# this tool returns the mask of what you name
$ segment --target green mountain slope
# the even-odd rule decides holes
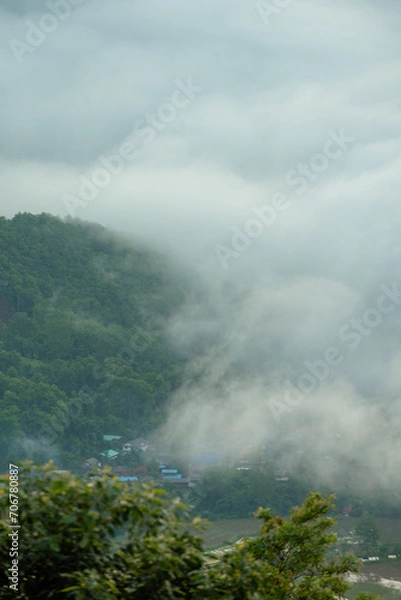
[[[101,227],[72,220],[66,222],[46,214],[36,216],[23,213],[10,220],[2,218],[0,224],[0,455],[4,464],[27,454],[37,460],[54,457],[68,466],[99,451],[103,432],[131,436],[144,435],[163,421],[166,397],[180,382],[180,361],[170,351],[163,335],[165,320],[182,300],[182,283],[160,256],[135,250]]]

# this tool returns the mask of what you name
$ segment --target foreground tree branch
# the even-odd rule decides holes
[[[278,599],[293,600],[335,600],[344,595],[349,586],[345,580],[347,573],[358,571],[358,563],[352,555],[328,561],[325,554],[337,538],[330,530],[334,521],[326,515],[333,506],[333,500],[312,492],[302,506],[294,509],[287,521],[273,515],[269,509],[259,509],[257,516],[262,522],[258,537],[236,545],[218,560],[205,552],[201,531],[203,520],[191,518],[187,506],[177,499],[171,500],[163,491],[137,485],[131,488],[119,482],[106,471],[99,473],[90,481],[65,473],[56,473],[52,464],[41,467],[26,462],[18,470],[18,552],[16,568],[18,584],[11,589],[10,524],[10,476],[2,477],[0,489],[0,599],[39,600],[53,598],[106,600],[135,598],[140,600],[191,599],[196,600],[215,599],[238,600]],[[363,594],[359,600],[372,598]]]

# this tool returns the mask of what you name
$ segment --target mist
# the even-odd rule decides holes
[[[192,454],[203,444],[218,443],[233,457],[249,446],[290,438],[307,455],[316,457],[316,471],[325,480],[342,476],[344,461],[352,457],[363,467],[360,486],[395,488],[401,485],[399,424],[401,407],[399,329],[401,325],[399,199],[401,172],[400,104],[401,70],[401,9],[396,2],[306,0],[271,10],[262,2],[237,3],[230,0],[121,2],[67,0],[64,14],[57,13],[54,3],[8,0],[0,8],[3,77],[0,148],[1,213],[7,216],[24,211],[74,217],[108,226],[135,244],[161,252],[193,279],[186,303],[164,326],[172,347],[189,361],[187,382],[171,399],[169,420],[161,434]],[[333,469],[318,469],[325,456],[334,463]]]

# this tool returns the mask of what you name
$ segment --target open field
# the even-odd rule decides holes
[[[256,535],[260,528],[261,522],[255,518],[242,518],[244,519],[224,520],[217,520],[212,522],[207,528],[204,534],[205,542],[207,549],[211,549],[233,543],[242,537],[250,537]]]
[[[213,521],[204,534],[205,543],[208,548],[225,545],[237,541],[240,537],[253,536],[259,531],[260,522],[257,518],[249,518],[228,520],[219,520]],[[377,523],[379,528],[381,541],[384,543],[401,543],[401,519],[390,519],[378,518]],[[357,519],[352,517],[343,517],[341,516],[336,518],[335,532],[341,536],[347,533],[355,527]],[[401,568],[399,573],[401,579]],[[389,576],[397,576],[394,574]]]
[[[384,543],[401,543],[401,519],[397,519],[377,518],[376,520],[380,534],[380,541]],[[336,522],[335,531],[340,535],[347,533],[354,528],[358,520],[357,518],[340,516],[336,518]]]
[[[369,576],[373,574],[378,577],[401,580],[401,560],[395,560],[393,561],[389,561],[374,563],[364,563],[360,570],[361,575]]]
[[[401,561],[401,560],[366,564],[361,565],[360,575],[371,581],[354,583],[346,595],[347,600],[354,600],[359,593],[366,592],[378,596],[383,600],[401,600],[401,583],[399,585],[399,589],[392,589],[376,583],[381,579],[387,580],[393,579],[401,582]],[[253,537],[259,530],[260,522],[256,517],[230,520],[217,520],[211,523],[204,534],[206,546],[209,550],[219,547],[232,544],[242,537]],[[377,519],[381,540],[386,543],[401,543],[401,519]],[[342,535],[349,532],[356,525],[356,519],[349,517],[338,517],[335,529],[338,534]]]
[[[351,589],[346,593],[347,600],[354,600],[358,594],[365,592],[375,595],[379,595],[383,600],[401,600],[401,592],[396,590],[389,589],[379,585],[370,583],[358,583],[353,585]]]

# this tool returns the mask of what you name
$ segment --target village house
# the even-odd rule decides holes
[[[145,452],[149,447],[150,446],[148,442],[143,438],[140,437],[128,442],[123,444],[122,451],[125,453],[129,453],[133,450],[140,450]]]

